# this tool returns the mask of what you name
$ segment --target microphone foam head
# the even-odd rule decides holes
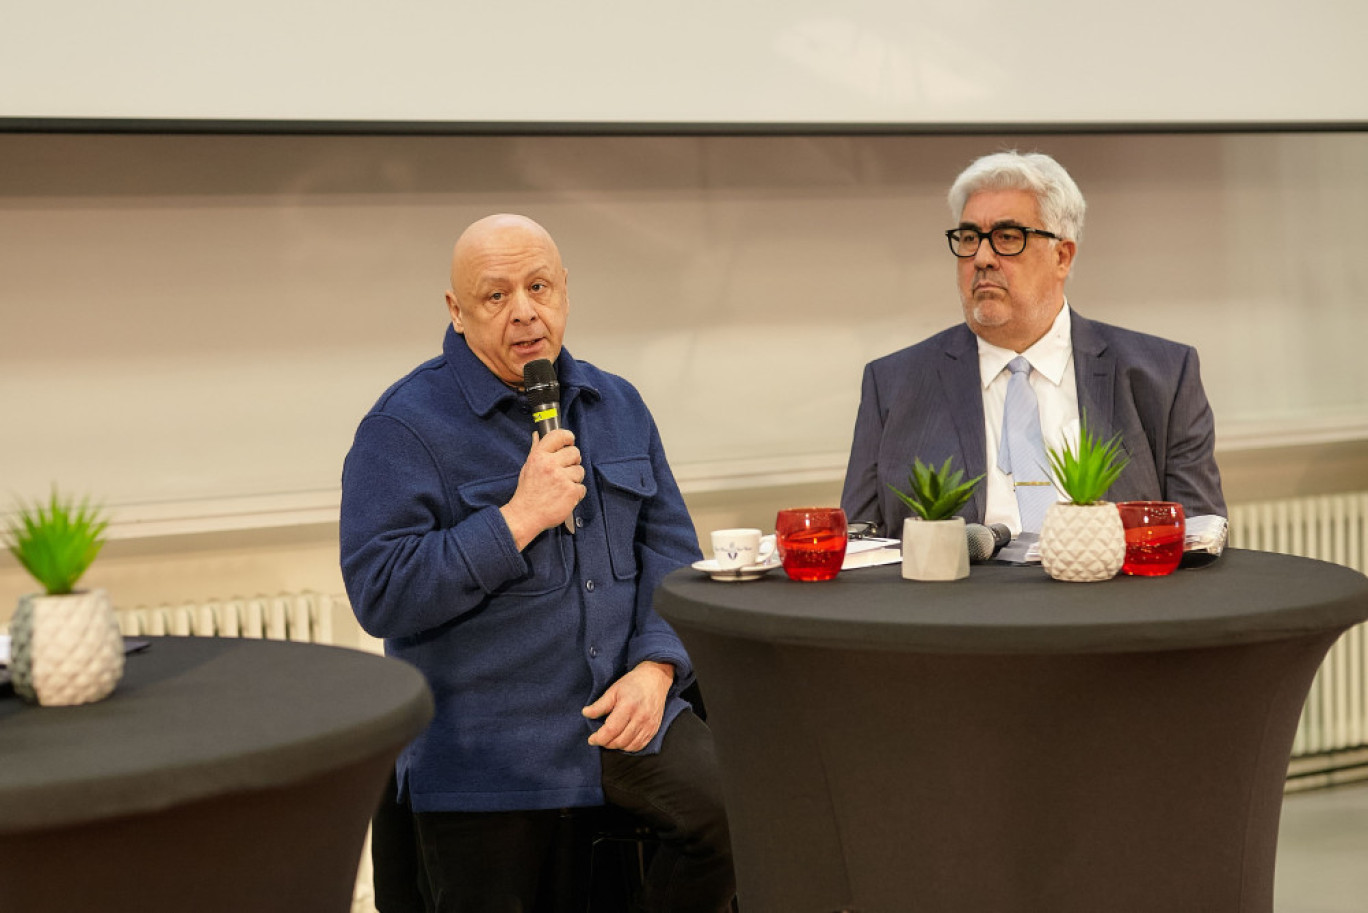
[[[981,524],[966,524],[966,530],[969,558],[971,562],[985,561],[991,558],[995,551],[995,537],[993,531]]]
[[[525,364],[523,371],[524,387],[530,401],[556,403],[559,399],[559,386],[554,366],[549,359],[536,359]]]
[[[557,378],[554,366],[550,360],[543,358],[531,361],[525,364],[523,371],[524,381],[527,386],[542,385],[549,383],[557,384]]]

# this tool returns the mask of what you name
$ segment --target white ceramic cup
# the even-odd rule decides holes
[[[761,530],[752,528],[738,528],[713,531],[711,537],[714,558],[719,568],[730,569],[755,564],[760,559]]]

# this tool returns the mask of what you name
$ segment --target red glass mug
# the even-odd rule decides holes
[[[780,510],[776,518],[776,544],[785,572],[791,579],[801,581],[820,581],[834,579],[840,570],[845,556],[847,537],[847,522],[845,512],[839,508],[806,507]]]
[[[1153,501],[1128,501],[1117,505],[1125,532],[1126,549],[1122,572],[1129,575],[1148,576],[1162,576],[1172,573],[1180,564],[1184,550],[1185,536],[1185,515],[1183,507],[1175,502]]]

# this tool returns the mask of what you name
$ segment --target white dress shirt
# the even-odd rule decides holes
[[[979,337],[978,342],[987,450],[986,501],[985,524],[1005,523],[1016,536],[1022,529],[1011,475],[997,468],[1001,440],[1004,406],[1010,372],[1006,365],[1019,354],[1024,355],[1032,367],[1029,381],[1038,401],[1043,439],[1047,450],[1071,446],[1077,441],[1079,432],[1079,408],[1071,340],[1070,310],[1066,302],[1044,336],[1022,353],[992,345]]]

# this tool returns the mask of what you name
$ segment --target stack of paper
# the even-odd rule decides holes
[[[847,570],[901,562],[900,544],[899,540],[886,538],[851,539],[847,544],[846,554],[842,566],[842,571]]]

